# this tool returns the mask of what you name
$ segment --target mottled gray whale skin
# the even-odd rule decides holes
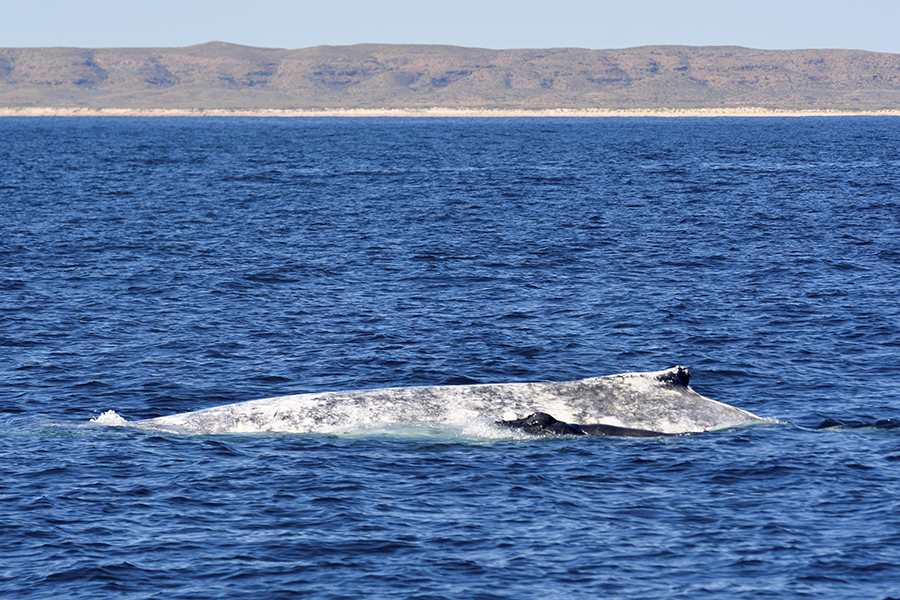
[[[663,371],[620,374],[568,382],[488,384],[377,389],[357,391],[311,393],[256,400],[128,423],[132,427],[163,431],[201,434],[274,432],[297,433],[334,433],[411,422],[425,422],[463,427],[479,420],[492,423],[538,412],[549,413],[564,422],[601,424],[664,433],[693,433],[761,422],[761,418],[746,411],[702,396],[689,387],[689,371],[682,367],[674,367]]]
[[[549,414],[538,412],[516,420],[497,421],[496,424],[513,429],[517,429],[529,434],[540,435],[552,434],[557,435],[635,437],[655,437],[676,435],[678,434],[665,433],[601,424],[593,424],[587,425],[566,423],[558,420]]]

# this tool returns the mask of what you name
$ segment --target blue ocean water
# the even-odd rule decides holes
[[[897,598],[900,588],[900,121],[891,117],[822,118],[500,119],[3,118],[0,122],[0,592],[3,598],[598,598]],[[90,423],[107,409],[133,420],[290,393],[415,385],[564,380],[651,369],[690,366],[696,391],[778,422],[666,439],[503,437],[421,423],[344,434],[179,436]]]

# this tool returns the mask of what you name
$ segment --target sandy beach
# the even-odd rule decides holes
[[[861,111],[781,110],[753,107],[731,108],[669,109],[664,108],[650,109],[509,109],[449,108],[435,107],[429,108],[339,109],[157,109],[54,107],[0,107],[0,117],[45,117],[49,116],[68,117],[95,117],[99,116],[122,117],[486,117],[723,117],[797,117],[820,116],[900,116],[900,110]]]

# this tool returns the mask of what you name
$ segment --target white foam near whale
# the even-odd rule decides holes
[[[702,396],[689,387],[689,371],[682,367],[674,367],[663,371],[620,374],[567,382],[547,383],[520,383],[390,388],[340,392],[308,393],[249,401],[145,420],[126,422],[113,413],[105,413],[95,422],[168,432],[201,434],[278,432],[289,433],[336,433],[408,423],[422,422],[463,427],[476,420],[508,420],[536,412],[548,413],[562,421],[585,424],[599,423],[666,433],[696,433],[765,421],[750,412]]]

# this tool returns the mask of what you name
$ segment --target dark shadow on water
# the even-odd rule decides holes
[[[884,429],[900,429],[900,420],[894,419],[855,419],[839,420],[832,418],[827,418],[814,428],[817,430],[830,429],[861,429],[865,428]]]

